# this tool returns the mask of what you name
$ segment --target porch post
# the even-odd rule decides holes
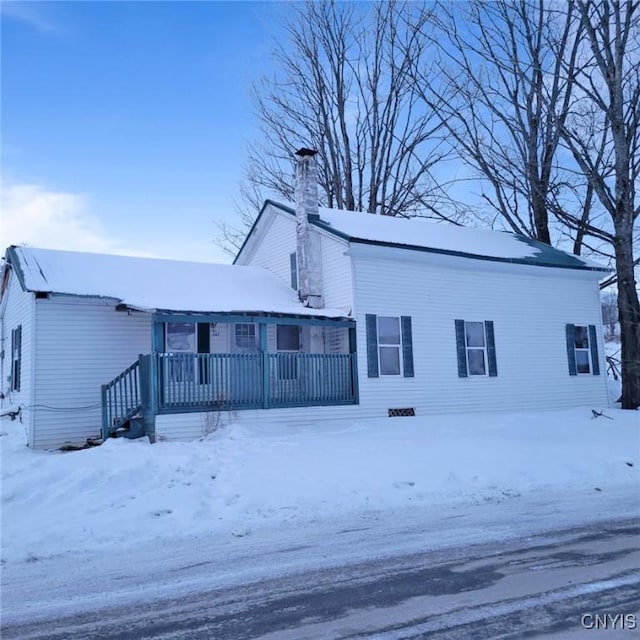
[[[140,382],[141,400],[144,429],[145,434],[150,438],[152,443],[155,439],[155,420],[158,410],[157,377],[156,354],[144,355],[139,355],[140,373]]]
[[[110,426],[109,423],[109,411],[107,405],[107,391],[108,385],[101,385],[101,391],[102,413],[102,439],[105,440],[109,437]]]
[[[152,334],[151,338],[152,342],[151,349],[152,353],[162,353],[165,351],[164,344],[164,321],[158,319],[154,316],[152,327]]]
[[[262,370],[262,407],[266,409],[269,408],[269,398],[270,394],[269,383],[269,359],[268,350],[267,329],[267,325],[263,323],[259,323],[259,346],[261,354]]]

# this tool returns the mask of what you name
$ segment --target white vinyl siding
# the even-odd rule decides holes
[[[294,215],[269,206],[254,230],[254,236],[236,259],[236,264],[260,266],[276,274],[288,285],[292,285],[292,275],[291,254],[297,250],[296,229],[296,219]],[[312,227],[310,232],[317,234],[321,247],[322,279],[324,306],[328,308],[345,308],[345,315],[353,306],[353,294],[351,260],[347,253],[349,245],[346,241]]]
[[[353,305],[353,289],[351,259],[347,254],[348,248],[347,242],[335,237],[323,234],[321,238],[323,278],[323,291],[325,308],[343,308],[349,312]]]
[[[83,444],[87,437],[99,435],[101,426],[101,385],[109,382],[137,359],[139,354],[149,353],[151,346],[151,323],[149,314],[120,312],[115,310],[115,302],[93,298],[78,298],[67,296],[53,296],[50,300],[36,300],[36,319],[38,330],[37,363],[35,381],[35,402],[38,406],[35,414],[33,446],[38,448],[57,447],[64,443]]]
[[[238,258],[235,264],[257,266],[265,268],[276,275],[289,286],[291,285],[291,263],[290,254],[296,250],[296,220],[294,216],[275,209],[271,207],[260,220],[259,227],[255,229],[256,243],[252,242]]]
[[[9,276],[9,283],[0,302],[0,311],[3,315],[2,332],[3,357],[0,361],[0,390],[4,396],[0,401],[0,412],[16,411],[20,407],[20,418],[22,427],[26,432],[29,441],[33,416],[34,393],[33,386],[33,368],[34,350],[33,346],[34,294],[23,291],[13,270]],[[20,355],[20,391],[12,389],[12,362],[11,343],[12,333],[20,326],[20,340],[21,344]],[[3,417],[2,421],[9,421],[10,417]],[[14,427],[21,423],[13,422]]]
[[[558,408],[592,404],[607,406],[605,376],[579,376],[579,381],[567,375],[566,320],[584,317],[583,324],[596,324],[600,359],[603,352],[598,285],[593,274],[568,270],[501,264],[485,261],[433,256],[427,253],[380,247],[355,247],[353,251],[360,404],[364,415],[386,415],[389,407],[415,407],[418,413],[438,413]],[[368,377],[367,360],[366,314],[395,316],[399,310],[412,317],[414,378],[387,376],[378,379]],[[459,378],[454,322],[457,318],[493,321],[499,374],[496,378],[483,375]]]

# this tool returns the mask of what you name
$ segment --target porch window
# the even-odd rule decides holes
[[[169,378],[171,382],[178,382],[193,383],[195,378],[195,368],[196,338],[196,323],[166,323],[166,350],[175,356],[169,362]]]
[[[455,327],[458,363],[458,377],[479,376],[486,376],[493,377],[497,376],[497,364],[493,321],[475,321],[455,320]]]
[[[240,323],[235,325],[235,343],[236,347],[246,349],[253,350],[257,350],[256,329],[256,325],[251,323]]]
[[[166,346],[167,352],[183,352],[196,353],[196,327],[195,323],[172,323],[170,322],[166,324]]]
[[[21,364],[21,336],[22,328],[19,324],[17,328],[12,330],[11,337],[11,391],[20,392]]]
[[[595,325],[578,325],[568,324],[566,327],[567,351],[570,375],[588,374],[599,375],[600,372],[599,367],[596,330]]]
[[[278,351],[300,351],[300,327],[296,325],[277,325],[276,334],[276,346]]]
[[[298,360],[295,354],[300,351],[300,327],[296,325],[277,325],[276,330],[276,346],[278,353],[277,359],[278,365],[278,380],[298,380]]]

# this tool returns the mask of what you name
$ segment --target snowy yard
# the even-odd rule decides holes
[[[389,418],[358,423],[308,424],[296,428],[224,427],[201,441],[176,443],[113,439],[96,448],[66,453],[28,450],[19,422],[5,423],[2,446],[2,615],[5,624],[40,620],[113,606],[174,597],[297,573],[310,568],[346,567],[352,563],[492,540],[505,541],[550,531],[583,523],[640,516],[640,414],[605,408],[605,416],[594,418],[590,407],[555,412]]]
[[[443,506],[473,504],[519,503],[560,492],[583,496],[615,490],[635,495],[640,485],[640,413],[607,409],[604,416],[594,418],[590,408],[554,412],[389,418],[358,423],[310,424],[295,428],[225,426],[202,441],[149,443],[145,440],[111,439],[98,448],[65,453],[33,451],[24,446],[20,423],[6,423],[2,446],[2,557],[5,562],[21,562],[88,549],[114,550],[135,541],[143,531],[146,539],[200,535],[244,537],[268,527],[315,523],[336,518],[344,521],[370,513],[405,511],[419,518]]]

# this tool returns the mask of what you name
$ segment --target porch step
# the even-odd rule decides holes
[[[110,437],[123,437],[133,439],[143,437],[145,434],[144,422],[142,416],[134,416],[125,420],[116,428],[110,432]]]

